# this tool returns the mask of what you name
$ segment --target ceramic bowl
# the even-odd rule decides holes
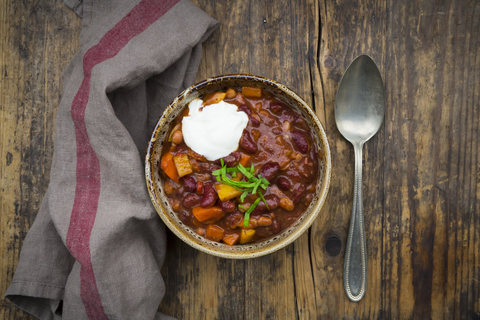
[[[254,258],[272,253],[290,244],[307,230],[321,211],[328,192],[331,173],[331,157],[326,135],[322,126],[312,109],[295,93],[285,86],[267,78],[249,75],[225,75],[205,80],[185,90],[168,106],[157,123],[148,146],[146,161],[146,181],[151,200],[156,210],[169,229],[177,236],[192,247],[212,255],[225,258],[238,259]],[[221,243],[211,241],[199,235],[193,230],[183,224],[172,209],[163,190],[163,182],[159,172],[160,160],[163,142],[173,120],[193,99],[198,98],[207,93],[224,90],[231,87],[244,87],[242,86],[256,87],[266,90],[290,105],[305,118],[319,147],[319,170],[320,176],[315,196],[310,205],[300,218],[291,226],[280,234],[268,240],[257,243],[231,246]]]

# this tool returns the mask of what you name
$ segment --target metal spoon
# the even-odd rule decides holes
[[[355,160],[355,174],[353,208],[346,250],[344,269],[344,285],[347,296],[352,302],[360,301],[365,294],[367,278],[367,261],[366,242],[364,226],[362,195],[362,151],[364,143],[374,136],[382,124],[385,112],[384,91],[381,75],[374,61],[368,55],[361,55],[354,60],[347,69],[341,81],[336,95],[335,112],[336,124],[340,132],[354,146]]]

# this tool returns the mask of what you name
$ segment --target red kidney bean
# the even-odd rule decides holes
[[[298,183],[294,186],[293,190],[293,194],[294,198],[293,199],[293,203],[296,204],[300,201],[305,194],[305,191],[306,189],[304,185],[300,183]]]
[[[273,180],[276,174],[280,169],[280,166],[278,162],[268,162],[263,165],[259,171],[259,174],[263,177],[270,182]]]
[[[216,160],[215,162],[219,161],[218,162],[218,165],[214,163],[206,162],[201,162],[200,165],[200,173],[205,173],[212,174],[210,173],[220,168],[219,163],[220,165],[220,160]]]
[[[212,172],[221,168],[222,167],[215,164],[211,164],[210,167],[210,172]]]
[[[308,142],[305,133],[301,131],[297,130],[293,130],[291,133],[291,136],[294,144],[301,153],[306,154],[308,151]]]
[[[258,147],[252,139],[249,132],[245,129],[244,130],[240,139],[239,143],[242,148],[249,153],[254,154],[258,149]]]
[[[237,165],[240,158],[240,154],[237,152],[232,152],[231,154],[227,156],[220,159],[215,160],[214,163],[218,165],[221,165],[221,159],[223,160],[224,164],[226,164],[227,167],[233,167]]]
[[[291,182],[289,179],[283,176],[281,176],[277,178],[276,183],[279,188],[285,191],[288,191],[290,188],[292,183]]]
[[[238,110],[245,112],[248,116],[251,112],[250,108],[247,107],[249,106],[247,106],[243,104],[243,106],[242,104],[239,108],[238,106]]]
[[[271,194],[264,197],[267,203],[269,210],[271,211],[275,209],[279,206],[279,197],[273,194]],[[261,201],[262,203],[264,202],[262,201]]]
[[[185,196],[183,200],[183,206],[187,208],[192,208],[200,203],[201,198],[199,195],[195,194],[189,194]]]
[[[286,174],[287,177],[294,181],[298,181],[298,180],[302,179],[302,177],[298,171],[294,170],[287,170],[285,174]]]
[[[271,103],[270,102],[269,108],[273,113],[277,113],[277,114],[281,112],[283,110],[283,106],[279,103],[275,102]]]
[[[190,175],[189,175],[182,177],[182,183],[183,181],[185,191],[190,192],[195,192],[197,186],[195,178]]]
[[[210,164],[209,168],[208,169],[208,173],[212,173],[212,172],[217,170],[220,169],[220,166],[214,164]]]
[[[235,211],[236,207],[234,203],[231,201],[229,201],[223,202],[219,200],[218,202],[221,209],[226,213],[230,213],[234,211]]]
[[[271,195],[266,195],[264,198],[267,203],[268,207],[268,209],[263,201],[260,201],[251,214],[253,216],[259,215],[266,212],[275,210],[279,205],[279,197],[273,194],[269,194]]]
[[[244,105],[243,105],[238,108],[238,109],[246,113],[249,118],[251,125],[257,127],[261,124],[260,123],[259,118],[255,117],[254,112],[252,112],[248,106]]]
[[[238,152],[232,152],[231,154],[223,158],[223,160],[227,167],[235,167],[238,163],[240,160],[240,153]]]
[[[204,193],[202,198],[200,202],[200,205],[205,208],[214,205],[217,200],[217,194],[214,186],[212,182],[208,182],[204,183]]]
[[[251,217],[258,216],[264,213],[265,211],[266,213],[266,208],[264,203],[263,206],[261,204],[259,208],[258,204],[253,211],[252,211],[250,215]],[[261,203],[263,203],[262,200]]]
[[[212,174],[212,172],[217,170],[220,169],[220,166],[214,164],[210,164],[210,166],[207,172],[210,173],[211,180],[213,181],[217,181],[216,178],[216,176]]]
[[[237,211],[236,211],[225,218],[225,226],[231,229],[235,229],[238,225],[242,219],[244,215],[241,213]]]

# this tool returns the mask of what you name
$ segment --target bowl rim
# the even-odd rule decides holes
[[[301,97],[288,87],[273,80],[260,76],[245,74],[228,74],[205,79],[189,87],[181,92],[165,109],[157,121],[149,141],[145,161],[145,174],[147,187],[150,198],[158,214],[167,227],[178,237],[183,241],[192,247],[200,251],[219,257],[231,259],[250,259],[270,254],[279,250],[287,246],[292,243],[304,233],[313,223],[322,209],[328,194],[331,176],[331,154],[330,149],[325,131],[321,123],[313,110]],[[156,140],[156,137],[163,119],[169,114],[169,110],[173,109],[184,97],[191,93],[215,83],[224,81],[225,80],[248,80],[265,83],[270,87],[279,89],[303,106],[302,110],[309,114],[310,118],[316,125],[319,138],[322,139],[325,165],[324,170],[323,180],[318,182],[323,184],[318,191],[317,197],[319,196],[316,207],[302,224],[279,242],[269,247],[252,252],[245,251],[233,252],[216,251],[209,247],[200,245],[181,232],[177,226],[172,222],[168,216],[169,210],[165,210],[160,204],[155,193],[155,184],[153,180],[151,164],[151,158]],[[282,233],[289,229],[288,227]]]

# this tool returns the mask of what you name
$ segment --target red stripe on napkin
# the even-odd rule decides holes
[[[90,249],[90,237],[95,220],[100,192],[100,164],[95,152],[91,146],[85,122],[85,112],[90,92],[91,72],[96,65],[115,56],[130,40],[145,30],[176,4],[179,0],[156,1],[152,0],[144,0],[139,3],[94,46],[88,50],[83,59],[84,79],[72,103],[71,113],[75,128],[77,156],[75,197],[66,242],[67,246],[72,254],[81,264],[80,277],[81,281],[80,294],[89,319],[108,319],[102,304],[93,270]]]

